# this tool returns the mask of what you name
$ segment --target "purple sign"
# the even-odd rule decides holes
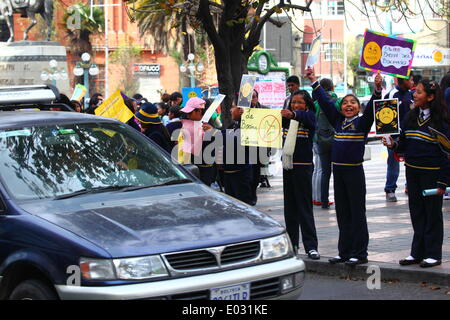
[[[416,44],[415,40],[412,40],[372,31],[366,29],[359,67],[365,70],[384,73],[393,76],[403,78],[409,78]]]

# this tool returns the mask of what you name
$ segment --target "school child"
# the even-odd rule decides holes
[[[318,82],[313,69],[307,68],[307,75],[313,86],[313,98],[317,100],[322,110],[335,130],[334,140],[332,146],[332,159],[334,183],[335,204],[339,233],[338,249],[339,253],[336,257],[329,259],[329,263],[344,263],[350,266],[367,263],[367,250],[369,238],[366,216],[366,186],[363,165],[363,157],[368,133],[374,120],[373,99],[381,99],[382,79],[378,73],[375,79],[375,91],[361,117],[359,113],[361,108],[360,103],[356,96],[348,93],[341,101],[341,112],[337,111],[334,103]]]
[[[321,258],[318,252],[318,243],[313,213],[312,200],[312,188],[313,156],[312,147],[316,124],[314,103],[308,92],[304,90],[292,92],[290,99],[290,103],[287,108],[281,111],[283,118],[283,136],[284,140],[283,167],[284,214],[287,231],[296,252],[298,251],[299,241],[299,226],[301,229],[303,246],[309,258],[316,260]]]
[[[170,137],[165,127],[162,123],[157,111],[157,106],[149,102],[142,104],[140,110],[136,112],[134,116],[138,119],[142,128],[142,133],[152,140],[162,148],[170,153]]]
[[[252,165],[250,162],[250,152],[249,147],[241,146],[240,126],[240,122],[243,111],[242,109],[233,104],[231,110],[231,116],[234,123],[229,128],[221,130],[222,136],[222,146],[217,149],[216,160],[223,174],[223,178],[225,193],[250,205],[255,205],[253,197],[252,186],[253,177],[252,169]]]
[[[443,237],[443,216],[442,212],[443,196],[446,188],[450,183],[450,161],[445,153],[440,149],[439,142],[430,131],[430,127],[444,134],[450,139],[448,114],[439,85],[436,81],[421,80],[417,86],[414,96],[414,108],[406,114],[401,125],[402,131],[398,142],[384,138],[382,143],[405,156],[406,176],[408,188],[408,201],[414,234],[412,242],[410,256],[398,261],[401,266],[417,264],[424,268],[441,265]],[[437,189],[439,195],[429,196],[423,196],[422,191],[426,189]]]
[[[186,139],[190,139],[192,148],[186,155],[190,158],[186,160],[182,160],[183,163],[187,162],[195,164],[199,168],[200,180],[208,186],[212,184],[215,179],[216,173],[214,165],[214,159],[206,159],[208,155],[204,153],[205,148],[211,143],[213,142],[213,137],[211,133],[208,138],[210,139],[205,139],[204,131],[208,131],[212,129],[212,126],[206,123],[200,124],[203,114],[202,112],[205,107],[206,102],[202,99],[197,97],[193,97],[188,100],[185,107],[180,110],[180,112],[185,114],[188,120],[191,120],[193,123],[190,129],[187,128],[188,123],[184,122],[180,135],[183,142],[179,144],[179,148],[184,148],[182,146]],[[198,152],[197,153],[195,143],[202,143],[198,148]],[[189,129],[189,133],[185,131]],[[180,136],[178,140],[180,143]]]

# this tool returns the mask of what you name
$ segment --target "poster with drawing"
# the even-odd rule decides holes
[[[400,133],[400,128],[398,106],[398,99],[396,98],[394,99],[387,99],[375,100],[373,105],[374,109],[374,113],[375,125],[376,136],[380,136]]]
[[[378,32],[373,31],[366,29],[362,50],[359,67],[365,70],[375,72],[379,72],[396,77],[405,78],[409,78],[415,50],[416,46],[416,41],[414,40],[393,36]]]

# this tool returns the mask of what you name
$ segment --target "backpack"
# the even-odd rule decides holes
[[[329,122],[326,116],[323,111],[320,111],[320,112],[317,118],[317,129],[316,127],[317,142],[319,145],[326,146],[331,146],[334,136],[335,131],[331,124]]]

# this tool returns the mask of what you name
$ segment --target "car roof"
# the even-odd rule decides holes
[[[0,129],[17,128],[23,127],[38,126],[58,124],[64,124],[101,122],[120,123],[119,121],[109,118],[74,112],[44,111],[25,110],[23,111],[8,111],[0,112]]]

